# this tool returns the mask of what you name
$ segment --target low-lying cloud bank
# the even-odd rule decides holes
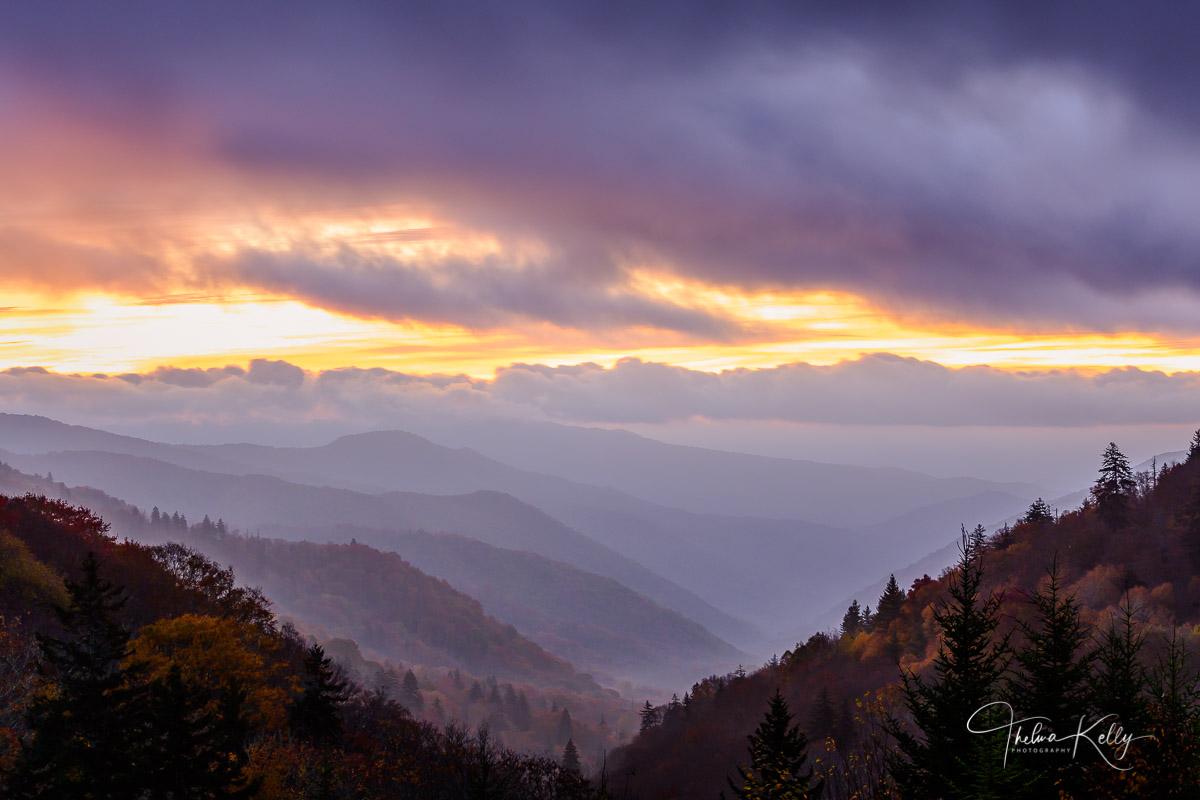
[[[284,361],[254,360],[249,365],[207,369],[160,368],[147,373],[115,375],[63,375],[35,367],[0,371],[0,412],[41,414],[75,423],[131,429],[251,428],[270,425],[357,428],[403,427],[415,420],[496,417],[602,424],[660,423],[693,419],[780,421],[798,423],[879,426],[1039,426],[1056,427],[1195,424],[1200,421],[1200,372],[1167,374],[1124,367],[1093,375],[1075,371],[1013,372],[987,367],[948,368],[933,362],[876,353],[826,367],[797,362],[770,368],[707,372],[627,358],[608,368],[592,363],[564,366],[513,364],[486,380],[460,375],[412,375],[380,369],[344,368],[311,373]]]

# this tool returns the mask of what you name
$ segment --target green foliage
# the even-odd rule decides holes
[[[110,798],[114,800],[136,796],[135,764],[130,757],[134,750],[130,673],[122,668],[130,636],[115,620],[125,601],[122,590],[99,576],[99,562],[91,552],[83,564],[83,581],[66,581],[71,605],[54,609],[67,635],[65,639],[38,636],[47,669],[57,681],[33,701],[27,719],[34,738],[31,745],[25,750],[8,787],[13,797]]]
[[[737,767],[742,786],[738,788],[731,779],[728,785],[738,800],[804,800],[821,797],[825,781],[815,779],[812,767],[806,768],[808,742],[804,734],[792,724],[793,717],[783,696],[777,689],[769,702],[769,708],[763,720],[749,737],[750,768]]]
[[[0,609],[10,605],[12,611],[22,611],[36,604],[45,603],[62,606],[68,602],[68,596],[61,577],[45,564],[36,558],[25,543],[5,531],[0,530]]]
[[[1076,732],[1079,718],[1090,709],[1092,655],[1085,651],[1091,637],[1089,627],[1081,620],[1079,604],[1074,597],[1063,592],[1061,571],[1057,557],[1048,571],[1048,582],[1029,599],[1036,615],[1032,621],[1018,623],[1026,643],[1015,652],[1015,669],[1006,682],[1005,696],[1012,705],[1018,718],[1045,717],[1044,729],[1064,737]],[[1037,792],[1050,793],[1056,787],[1078,792],[1082,778],[1083,759],[1063,759],[1059,753],[1042,755],[1034,754],[1022,758],[1023,765],[1034,774],[1033,785]]]
[[[1138,771],[1145,782],[1145,796],[1160,798],[1194,798],[1200,782],[1200,685],[1196,671],[1189,663],[1188,652],[1174,630],[1165,652],[1149,675],[1151,732],[1155,736]]]
[[[906,671],[903,676],[902,696],[912,724],[919,736],[897,718],[890,721],[889,730],[896,740],[899,751],[891,756],[890,765],[900,798],[919,800],[934,798],[973,800],[977,798],[1009,796],[1026,781],[1016,769],[1003,770],[1001,734],[972,734],[965,723],[974,716],[974,730],[992,729],[998,714],[979,711],[997,700],[999,687],[1009,659],[1008,640],[996,636],[1002,605],[999,596],[982,597],[983,555],[972,538],[964,535],[959,563],[947,589],[949,598],[941,603],[933,617],[942,630],[942,640],[934,662],[933,677],[929,681]]]

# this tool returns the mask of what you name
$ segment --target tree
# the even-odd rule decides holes
[[[90,551],[82,565],[83,581],[65,581],[71,604],[53,608],[68,637],[62,640],[38,635],[45,671],[54,681],[52,690],[38,693],[30,707],[26,720],[34,738],[25,746],[9,788],[12,797],[107,798],[114,800],[136,796],[135,764],[131,756],[135,748],[131,672],[123,667],[130,636],[116,619],[126,601],[122,589],[99,576],[99,563]]]
[[[412,711],[419,713],[424,710],[424,700],[420,688],[418,680],[413,672],[410,668],[404,675],[402,686],[402,692],[403,704]]]
[[[843,618],[841,629],[843,635],[853,636],[859,632],[862,628],[862,613],[857,600],[858,599],[854,599],[848,608]]]
[[[1190,462],[1194,459],[1200,456],[1200,428],[1193,435],[1191,440],[1187,457],[1187,461]]]
[[[579,755],[578,750],[572,739],[568,739],[566,746],[564,748],[561,760],[561,766],[565,771],[574,775],[580,775],[582,772],[582,767]]]
[[[808,725],[808,731],[815,739],[824,739],[833,735],[837,722],[837,716],[827,687],[822,686],[810,715]]]
[[[1100,714],[1114,713],[1127,731],[1143,730],[1147,721],[1147,700],[1144,693],[1147,678],[1141,659],[1145,635],[1135,627],[1133,610],[1128,594],[1118,608],[1116,614],[1103,634],[1095,654],[1096,669],[1091,684],[1092,706]]]
[[[1003,765],[1003,734],[975,734],[967,731],[967,722],[973,718],[976,731],[994,727],[996,715],[977,711],[996,700],[1000,681],[1007,667],[1009,647],[1006,638],[995,638],[1001,615],[1001,600],[996,594],[982,598],[983,554],[964,530],[958,565],[948,585],[949,599],[941,602],[934,612],[934,620],[944,633],[928,679],[906,671],[902,676],[901,694],[913,726],[919,731],[919,736],[897,718],[888,719],[887,730],[896,740],[898,751],[890,755],[889,763],[900,797],[906,800],[927,800],[931,798],[972,800],[1005,796],[1024,781],[1019,771]]]
[[[640,728],[643,732],[659,724],[660,718],[658,709],[647,700],[639,712],[641,721]]]
[[[339,743],[343,731],[338,709],[348,698],[347,683],[319,644],[313,644],[304,658],[305,686],[303,693],[291,712],[291,725],[301,736],[319,744]]]
[[[1134,610],[1127,594],[1102,635],[1095,653],[1095,668],[1090,689],[1092,710],[1098,716],[1115,715],[1115,721],[1128,735],[1141,736],[1150,733],[1149,703],[1145,695],[1147,676],[1141,660],[1145,634],[1134,625]],[[1149,744],[1143,742],[1133,744],[1134,752],[1126,753],[1120,744],[1105,744],[1105,757],[1111,764],[1126,760],[1125,766],[1132,766],[1131,774],[1138,775],[1138,781],[1129,780],[1130,774],[1103,767],[1087,770],[1087,790],[1082,796],[1131,799],[1148,796],[1140,782],[1141,754]]]
[[[564,708],[560,716],[557,731],[557,740],[561,742],[570,741],[573,737],[573,725],[570,713],[568,709]]]
[[[246,695],[235,685],[228,685],[224,700],[216,711],[209,709],[210,693],[203,687],[186,682],[179,667],[174,667],[163,677],[155,679],[149,686],[143,709],[143,741],[140,753],[139,781],[144,787],[144,800],[171,800],[175,798],[238,800],[252,796],[257,791],[260,781],[251,781],[243,774],[247,760],[245,744],[248,727],[242,709]]]
[[[894,575],[892,573],[883,593],[879,599],[874,621],[874,627],[879,630],[886,631],[892,622],[898,617],[906,597],[905,592],[899,587]]]
[[[1040,497],[1032,503],[1026,513],[1020,521],[1024,524],[1039,524],[1053,522],[1053,514],[1047,503]]]
[[[1138,770],[1147,783],[1143,796],[1161,798],[1193,798],[1200,781],[1200,688],[1195,671],[1188,664],[1188,654],[1174,629],[1163,655],[1149,676],[1151,733],[1155,738],[1150,741],[1145,759]]]
[[[1074,596],[1063,593],[1057,556],[1048,572],[1048,582],[1029,599],[1036,613],[1032,621],[1018,621],[1026,643],[1015,652],[1015,670],[1006,683],[1005,697],[1013,705],[1017,718],[1044,717],[1043,729],[1062,737],[1076,732],[1079,719],[1089,711],[1092,656],[1084,650],[1090,639],[1089,628],[1081,619],[1079,605]],[[1034,783],[1038,795],[1048,795],[1063,788],[1075,793],[1080,787],[1083,763],[1073,758],[1065,759],[1059,754],[1032,753],[1024,757],[1035,776]]]
[[[813,768],[804,769],[807,758],[807,737],[792,723],[793,717],[780,691],[776,689],[763,720],[749,738],[750,768],[738,767],[742,787],[737,787],[731,779],[727,781],[736,798],[740,800],[804,800],[820,797],[824,787],[824,780],[814,780]]]
[[[1103,455],[1099,476],[1091,490],[1091,497],[1102,520],[1111,528],[1117,528],[1123,526],[1127,520],[1130,496],[1134,491],[1136,486],[1128,460],[1121,452],[1115,443],[1110,442]]]

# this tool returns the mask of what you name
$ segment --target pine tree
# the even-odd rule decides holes
[[[867,632],[871,632],[874,628],[875,617],[869,605],[867,605],[863,610],[860,618],[861,622],[861,629]]]
[[[1022,524],[1039,524],[1053,522],[1053,514],[1047,503],[1040,497],[1032,503],[1026,513],[1021,520]]]
[[[647,700],[639,712],[641,721],[639,729],[643,732],[659,724],[659,714],[657,709]]]
[[[211,694],[185,681],[178,666],[172,666],[166,676],[157,679],[150,685],[143,710],[144,726],[139,779],[145,788],[140,796],[146,800],[171,800],[181,798],[240,800],[256,794],[260,781],[248,781],[243,771],[247,761],[245,746],[248,727],[242,710],[246,694],[235,685],[227,685],[224,697],[216,709],[209,710]]]
[[[889,719],[887,726],[899,749],[888,758],[899,796],[905,800],[977,800],[1010,796],[1024,784],[1025,777],[1010,764],[1006,770],[1003,763],[1004,734],[973,734],[966,729],[970,719],[976,730],[994,727],[996,714],[977,713],[983,706],[996,701],[1000,680],[1007,667],[1008,649],[1006,638],[995,638],[1001,615],[1000,599],[994,595],[982,599],[983,555],[964,530],[957,569],[948,587],[949,598],[934,611],[934,618],[943,633],[930,680],[907,672],[902,675],[902,694],[910,719],[921,735],[916,735],[898,719]]]
[[[807,738],[792,722],[793,718],[786,701],[778,689],[770,700],[766,716],[749,738],[750,768],[737,767],[742,785],[739,789],[730,778],[729,786],[738,800],[803,800],[819,798],[824,788],[824,780],[814,780],[813,768],[804,769],[807,758]]]
[[[123,590],[99,576],[99,563],[90,551],[82,565],[83,581],[65,581],[71,605],[53,608],[68,636],[62,640],[38,635],[46,672],[55,679],[55,691],[37,695],[28,711],[27,723],[34,740],[24,748],[9,787],[12,797],[121,799],[136,796],[135,766],[132,756],[135,748],[134,693],[130,672],[121,666],[128,652],[129,634],[116,619],[125,602]]]
[[[313,644],[306,654],[304,661],[304,691],[292,710],[290,719],[292,726],[299,735],[316,743],[333,744],[340,742],[343,730],[338,708],[348,699],[347,683],[319,644]]]
[[[561,760],[561,765],[564,771],[577,776],[582,774],[582,766],[577,748],[572,739],[569,738],[564,748]]]
[[[1114,714],[1127,731],[1142,731],[1147,725],[1147,701],[1144,690],[1148,680],[1141,659],[1145,635],[1135,627],[1133,607],[1127,595],[1118,608],[1117,613],[1103,634],[1096,652],[1096,668],[1091,687],[1092,706],[1098,714]]]
[[[1115,443],[1110,442],[1103,455],[1099,476],[1091,490],[1091,497],[1102,520],[1111,528],[1117,528],[1123,526],[1127,520],[1129,500],[1136,486],[1128,460],[1121,452]]]
[[[1152,735],[1144,762],[1138,765],[1140,776],[1145,782],[1143,796],[1159,798],[1194,798],[1200,782],[1200,688],[1196,672],[1188,665],[1188,654],[1176,631],[1173,631],[1165,652],[1148,678],[1152,700],[1149,709]]]
[[[571,716],[569,710],[564,708],[560,717],[557,730],[557,740],[561,742],[568,741],[573,738],[573,725]]]
[[[858,599],[854,599],[848,608],[843,618],[841,629],[841,635],[852,636],[858,633],[862,628],[862,613],[857,600]]]
[[[1100,718],[1111,714],[1127,735],[1140,736],[1150,733],[1149,703],[1146,696],[1147,676],[1141,660],[1145,634],[1135,626],[1133,609],[1127,595],[1103,634],[1096,650],[1095,668],[1090,689],[1092,711]],[[1149,745],[1145,742],[1135,742],[1129,751],[1117,744],[1106,745],[1105,758],[1111,763],[1134,767],[1129,773],[1111,769],[1106,765],[1098,765],[1086,772],[1087,790],[1080,796],[1114,798],[1139,798],[1145,796],[1142,788],[1128,778],[1140,772],[1140,757]]]
[[[879,599],[875,616],[874,625],[876,629],[886,631],[892,622],[898,617],[906,597],[905,592],[899,587],[894,575],[892,573],[883,593]]]
[[[420,688],[419,682],[411,668],[405,672],[401,689],[402,693],[402,701],[404,705],[414,712],[419,713],[424,710],[424,700]]]
[[[1193,435],[1189,448],[1187,456],[1187,462],[1190,462],[1200,456],[1200,428]]]
[[[1048,582],[1029,599],[1036,612],[1033,622],[1018,622],[1026,643],[1015,654],[1016,668],[1006,683],[1005,697],[1013,705],[1017,718],[1044,717],[1043,730],[1063,736],[1076,732],[1080,716],[1089,712],[1092,656],[1085,651],[1089,638],[1089,627],[1080,619],[1080,607],[1073,595],[1063,595],[1062,576],[1056,557],[1048,573]],[[1047,795],[1059,789],[1077,793],[1082,777],[1083,762],[1057,753],[1035,754],[1024,756],[1027,768],[1037,773],[1035,784],[1038,793]]]
[[[827,687],[822,686],[815,704],[810,715],[808,725],[808,731],[814,739],[824,739],[833,735],[837,723],[835,710]]]

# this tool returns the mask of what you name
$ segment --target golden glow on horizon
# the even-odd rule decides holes
[[[536,323],[494,331],[469,331],[458,327],[362,320],[310,307],[290,299],[244,293],[216,298],[193,294],[162,298],[131,298],[94,294],[69,299],[7,294],[9,308],[0,311],[0,368],[40,365],[59,372],[106,372],[144,371],[158,366],[203,367],[239,364],[258,357],[285,359],[310,370],[344,366],[379,367],[414,373],[462,373],[489,378],[497,368],[519,361],[559,365],[593,361],[607,366],[629,356],[703,370],[768,367],[795,361],[827,365],[873,352],[886,352],[957,366],[982,364],[1011,369],[1075,368],[1095,371],[1128,365],[1171,372],[1200,369],[1200,341],[1163,341],[1141,334],[1093,335],[1070,334],[1040,335],[899,322],[880,314],[859,298],[841,293],[751,294],[636,275],[634,290],[691,307],[718,310],[748,332],[737,342],[695,342],[679,334],[637,329],[603,333],[572,331]]]

